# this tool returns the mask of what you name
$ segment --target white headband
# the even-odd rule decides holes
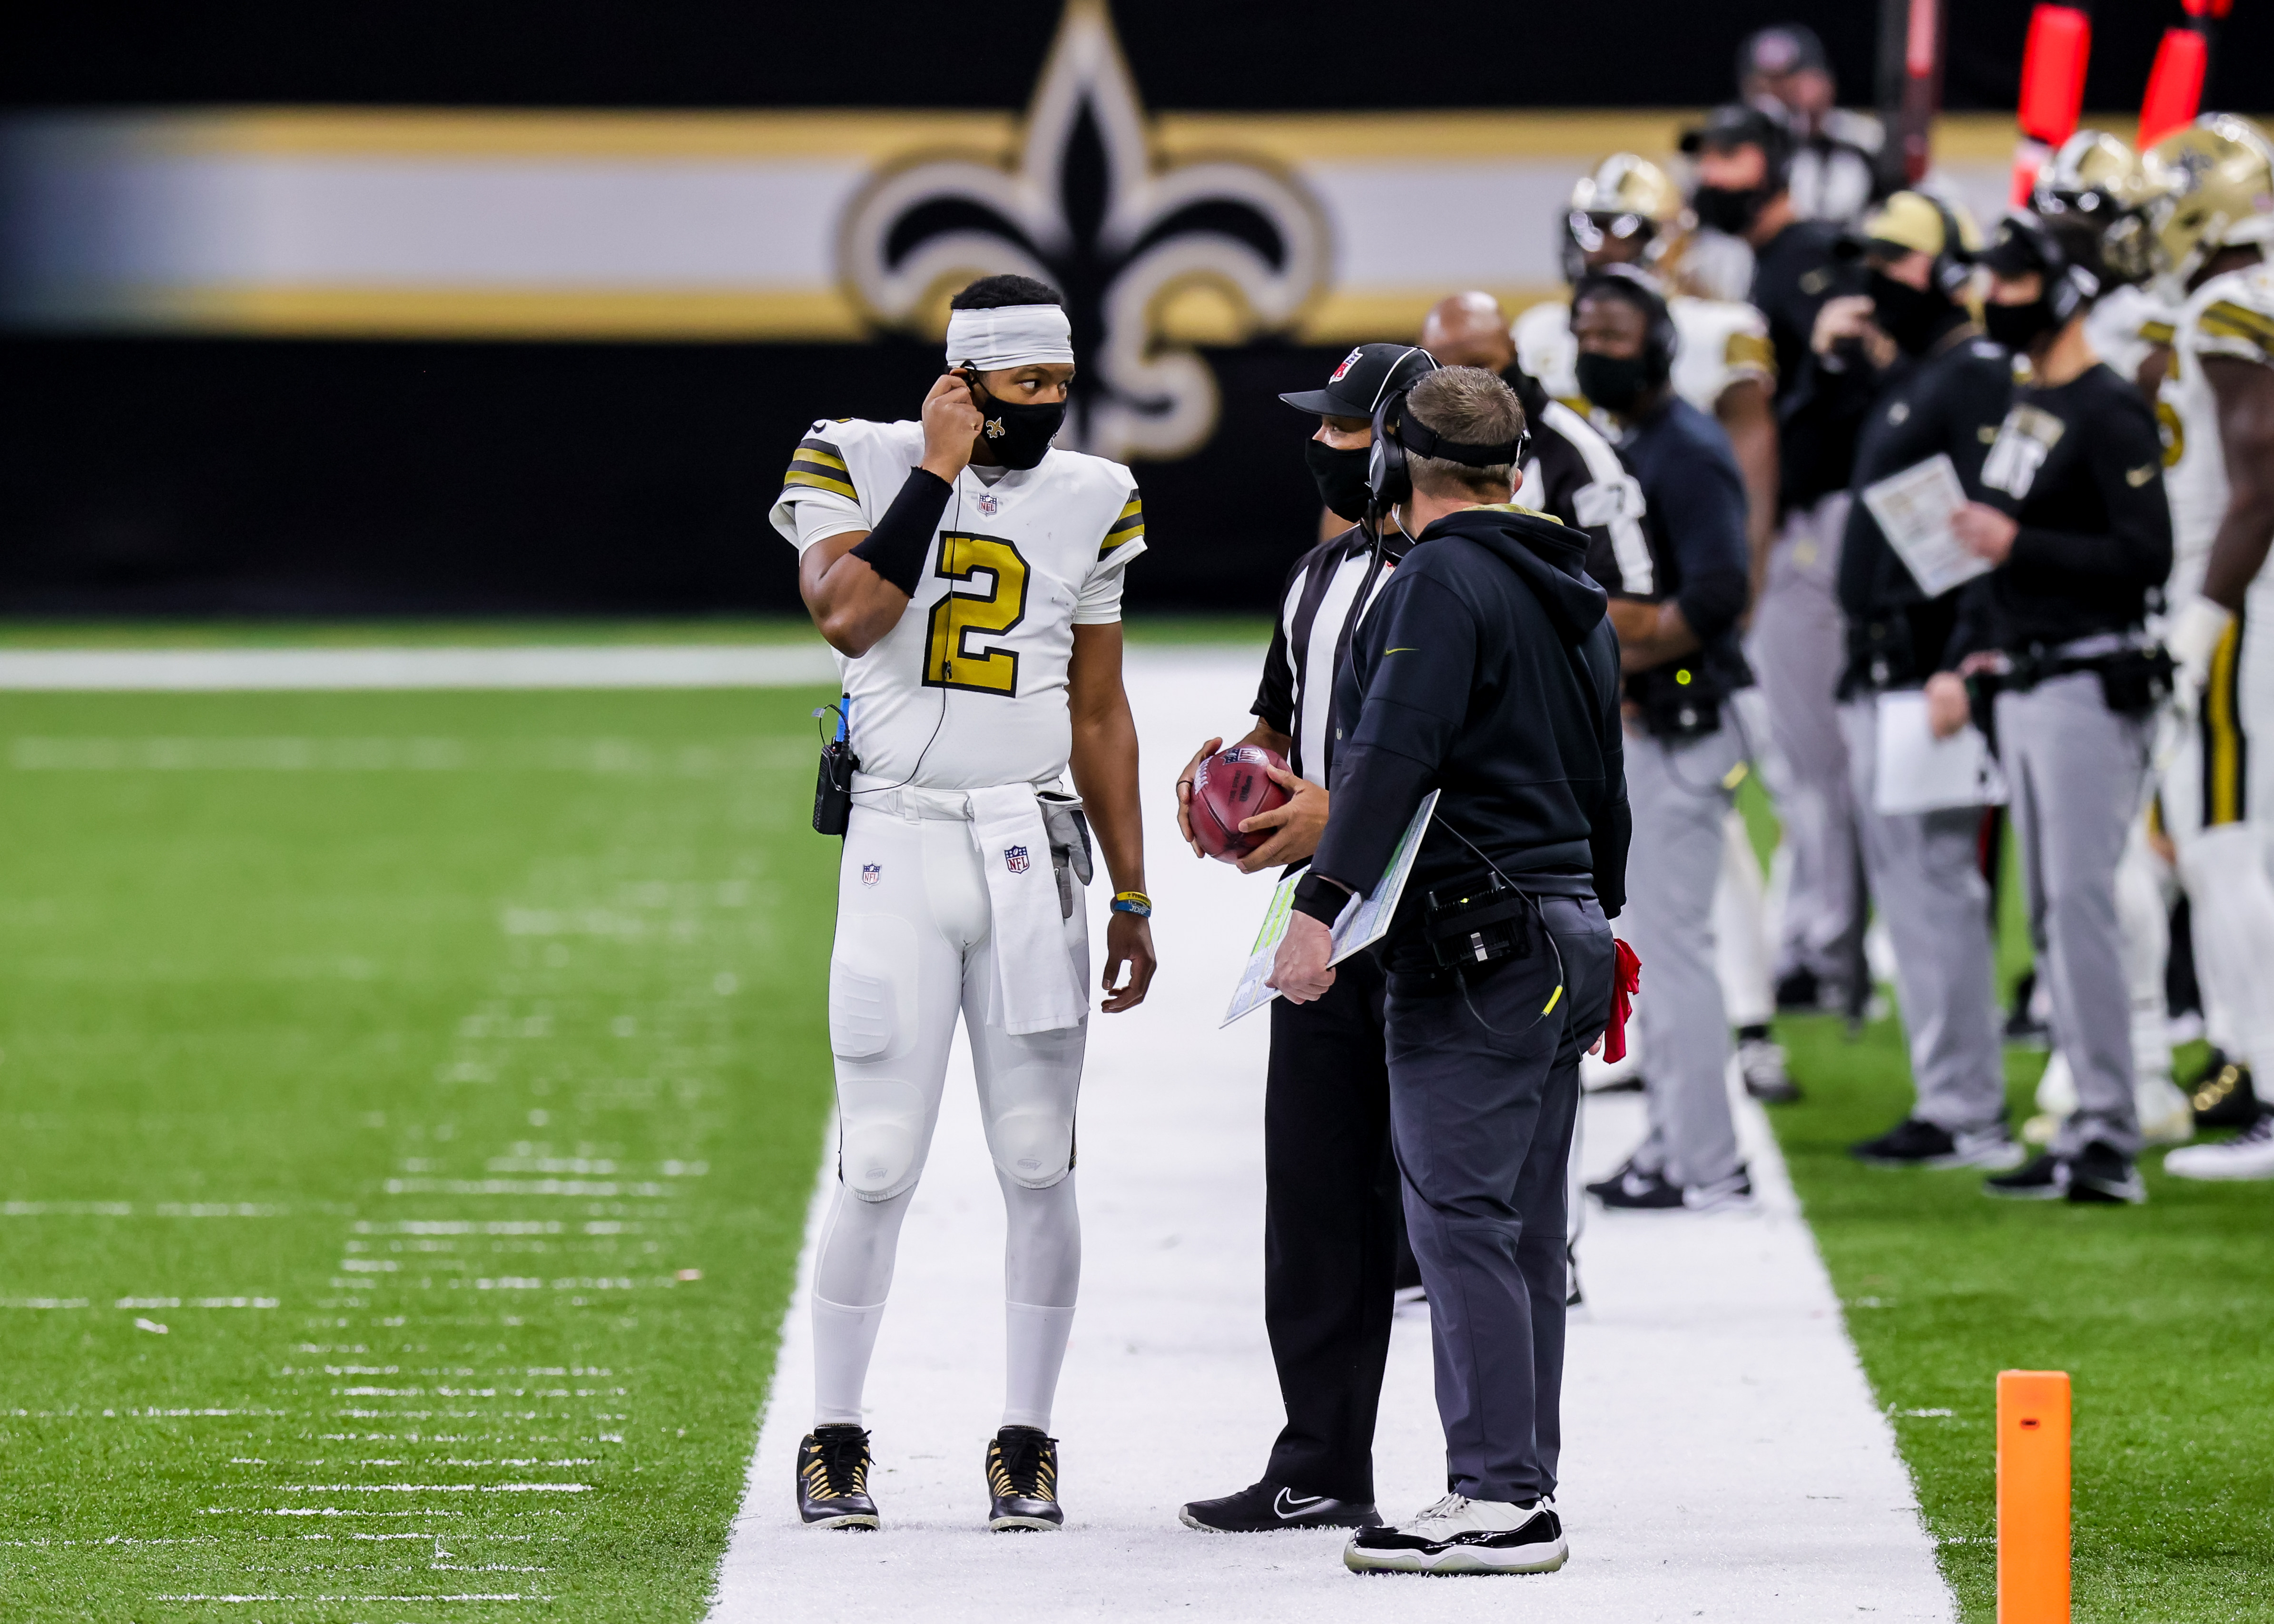
[[[979,371],[994,371],[1039,364],[1072,364],[1071,327],[1064,309],[1052,304],[1028,304],[983,310],[959,310],[951,312],[946,337],[946,358],[952,365],[968,365]]]

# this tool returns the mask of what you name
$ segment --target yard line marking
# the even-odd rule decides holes
[[[72,649],[0,650],[0,691],[221,691],[765,688],[825,685],[838,680],[838,660],[826,646],[817,643],[778,645],[736,644],[115,650]]]

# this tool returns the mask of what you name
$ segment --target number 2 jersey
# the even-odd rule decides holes
[[[1118,621],[1122,571],[1145,547],[1141,507],[1130,470],[1103,459],[1054,447],[1030,470],[965,469],[956,481],[912,601],[895,628],[861,658],[839,657],[853,748],[867,778],[952,791],[1052,779],[1065,771],[1071,749],[1068,677],[1075,624]],[[801,551],[832,535],[875,528],[923,455],[922,425],[847,419],[814,422],[796,450],[770,520]]]
[[[2199,593],[2213,540],[2229,507],[2230,484],[2219,432],[2218,400],[2201,363],[2204,357],[2226,357],[2274,366],[2274,266],[2262,263],[2210,278],[2188,297],[2174,321],[2172,360],[2159,389],[2157,407],[2173,525],[2174,564],[2167,599],[2175,608]]]

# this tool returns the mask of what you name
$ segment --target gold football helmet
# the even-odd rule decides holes
[[[1660,166],[1632,153],[1616,153],[1606,158],[1575,183],[1566,217],[1562,259],[1567,279],[1575,282],[1585,268],[1585,256],[1600,249],[1609,240],[1639,239],[1641,262],[1653,264],[1663,252],[1667,237],[1680,221],[1685,206],[1681,192]]]
[[[2153,269],[2147,209],[2157,190],[2148,179],[2142,159],[2127,143],[2105,132],[2080,130],[2067,139],[2038,172],[2031,208],[2049,223],[2065,220],[2078,221],[2093,229],[2102,268],[2114,282],[2135,283],[2146,280]]]
[[[2211,114],[2157,143],[2142,159],[2146,179],[2156,193],[2147,208],[2157,268],[2177,292],[2214,254],[2229,246],[2274,242],[2274,146],[2253,122],[2233,114]]]

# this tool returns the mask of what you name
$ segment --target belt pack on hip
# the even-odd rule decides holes
[[[1626,685],[1627,696],[1638,705],[1645,732],[1654,739],[1688,741],[1712,735],[1721,727],[1721,696],[1699,664],[1685,658],[1629,676]]]
[[[2028,692],[2044,681],[2089,672],[2099,679],[2104,701],[2111,711],[2124,716],[2142,715],[2155,709],[2170,692],[2176,663],[2164,649],[2157,647],[2123,649],[2093,655],[2067,657],[2029,652],[2011,656],[2009,668],[1994,679],[1997,689],[2011,692]]]

